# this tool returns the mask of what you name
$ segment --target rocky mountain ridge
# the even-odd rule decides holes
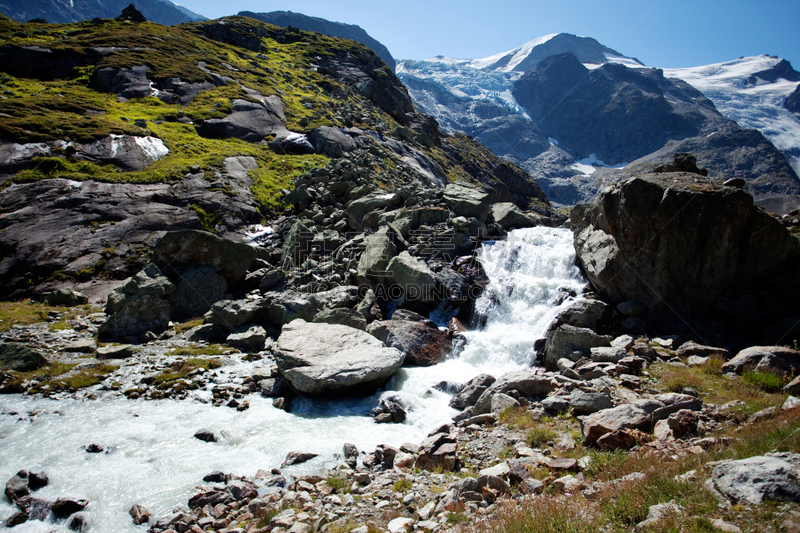
[[[663,72],[607,53],[605,65],[597,65],[598,58],[587,60],[576,59],[571,71],[562,58],[560,66],[573,73],[571,86],[565,74],[547,71],[546,64],[559,54],[546,55],[543,48],[556,37],[549,36],[533,42],[527,56],[537,60],[524,63],[527,73],[490,68],[491,62],[436,58],[426,61],[401,61],[397,70],[419,107],[437,118],[445,128],[470,134],[504,158],[514,161],[534,175],[554,202],[561,206],[591,200],[604,183],[644,171],[670,161],[674,153],[687,151],[697,154],[702,165],[721,178],[744,177],[759,204],[781,215],[797,207],[798,181],[794,160],[800,122],[782,106],[795,84],[796,72],[779,59],[747,60],[706,67]],[[661,122],[687,113],[680,124],[670,119],[665,130]],[[543,122],[543,112],[547,105],[558,105]],[[676,79],[683,75],[696,87]],[[581,57],[582,49],[565,51]],[[631,164],[626,171],[611,168]],[[659,77],[662,88],[651,81]],[[620,120],[612,126],[606,119]],[[618,137],[630,134],[626,142]]]
[[[131,2],[127,0],[105,0],[101,2],[97,0],[44,0],[33,3],[14,0],[1,0],[0,5],[0,12],[10,18],[19,22],[26,22],[33,19],[41,20],[50,23],[67,23],[84,21],[96,18],[113,18],[120,14]],[[174,25],[193,21],[206,20],[207,17],[202,16],[168,0],[138,0],[135,4],[147,20],[167,25]]]
[[[317,17],[312,17],[289,11],[277,11],[266,13],[256,13],[249,11],[240,11],[238,15],[252,18],[278,26],[285,27],[291,26],[306,31],[316,31],[328,36],[354,40],[372,49],[394,71],[396,67],[396,62],[388,49],[381,43],[373,38],[359,26],[331,21]]]

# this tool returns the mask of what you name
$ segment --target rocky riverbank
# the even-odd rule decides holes
[[[672,521],[748,528],[763,501],[783,501],[768,519],[790,528],[800,493],[798,462],[797,382],[789,382],[800,366],[800,352],[784,346],[753,342],[767,337],[755,326],[729,336],[731,315],[715,317],[724,325],[710,343],[704,337],[715,302],[732,295],[756,309],[770,307],[760,323],[779,324],[792,309],[767,277],[776,272],[791,273],[796,267],[796,245],[777,221],[759,212],[738,189],[677,172],[657,177],[634,178],[608,190],[594,205],[575,209],[572,220],[578,258],[591,283],[582,290],[559,290],[552,300],[564,308],[534,345],[542,365],[503,375],[480,375],[469,381],[443,380],[424,394],[452,395],[450,406],[461,412],[416,443],[385,442],[373,450],[346,445],[332,463],[312,474],[293,470],[320,453],[312,447],[298,450],[246,478],[232,469],[210,474],[185,508],[147,521],[138,506],[132,520],[148,522],[152,531],[289,531],[518,530],[531,513],[566,520],[589,516],[610,531],[653,528]],[[151,263],[108,295],[105,307],[39,308],[49,322],[11,327],[3,336],[3,391],[58,398],[194,401],[246,413],[255,393],[272,398],[276,408],[292,411],[294,403],[316,398],[323,402],[379,391],[399,369],[435,365],[469,340],[464,327],[485,328],[490,310],[517,288],[487,287],[488,278],[472,253],[486,230],[499,237],[515,226],[539,223],[542,218],[499,203],[485,189],[456,185],[432,192],[425,204],[402,205],[402,195],[373,191],[349,201],[338,220],[311,215],[316,204],[298,205],[307,214],[276,221],[268,232],[270,245],[259,249],[200,231],[169,232],[155,245]],[[677,268],[687,276],[714,258],[717,249],[674,229],[714,223],[724,213],[763,238],[737,241],[736,257],[757,257],[759,261],[725,262],[722,275],[697,275],[696,305],[668,306],[670,299],[649,300],[646,293],[663,280],[666,294],[693,295],[672,291]],[[403,423],[414,408],[392,394],[372,395],[374,423]],[[631,262],[640,243],[664,245],[674,261]],[[614,273],[627,258],[651,284],[627,284]],[[21,505],[14,521],[55,518]],[[193,434],[209,447],[222,438],[214,427]],[[666,221],[649,239],[641,218]],[[658,318],[669,310],[688,320],[682,327]],[[699,243],[685,254],[673,244],[678,237]],[[315,198],[336,185],[323,179],[311,194]],[[775,241],[788,243],[769,254],[762,245]],[[64,291],[57,297],[82,302],[81,295]],[[361,233],[343,238],[335,226]],[[694,201],[706,207],[697,213],[685,208]],[[641,211],[642,196],[650,199],[650,210]],[[509,248],[509,262],[520,251]]]

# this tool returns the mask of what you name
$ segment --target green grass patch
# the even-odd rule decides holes
[[[528,408],[521,406],[515,407],[508,407],[501,412],[498,417],[498,422],[507,426],[512,429],[523,430],[531,429],[540,425],[540,422]]]
[[[175,332],[179,334],[183,333],[193,328],[203,324],[204,321],[203,318],[197,318],[175,325],[174,328]]]
[[[329,475],[326,480],[326,484],[337,493],[341,493],[348,492],[350,488],[350,483],[347,477],[343,475]]]
[[[51,330],[69,328],[65,321],[76,317],[82,314],[89,314],[99,310],[91,305],[85,305],[73,308],[51,306],[43,303],[33,301],[29,299],[15,301],[0,301],[0,332],[8,331],[15,325],[30,325],[49,321],[48,312],[58,312],[62,320],[50,326]]]
[[[558,433],[551,429],[543,427],[538,427],[530,430],[526,437],[526,444],[531,447],[538,448],[554,440],[558,437]]]
[[[182,347],[172,350],[168,355],[195,358],[201,356],[218,356],[234,350],[230,347],[218,344],[209,344],[209,345],[190,347]],[[191,359],[188,361],[192,361],[195,363],[206,361],[214,361],[216,360],[200,359]],[[220,366],[218,365],[212,368],[216,368]]]
[[[169,369],[157,375],[153,384],[155,386],[168,384],[181,379],[185,379],[190,373],[199,368],[203,368],[207,370],[218,368],[222,365],[218,359],[210,359],[193,357],[186,360],[179,360],[171,364]],[[178,351],[184,349],[178,349],[172,352]]]
[[[413,482],[406,478],[401,478],[394,482],[392,486],[393,491],[399,493],[406,492],[413,488]]]
[[[746,383],[768,393],[775,393],[781,391],[785,383],[784,377],[775,373],[765,372],[747,371],[742,374],[741,380]]]
[[[744,403],[736,409],[744,414],[753,413],[768,407],[780,404],[787,397],[779,391],[765,392],[758,383],[750,382],[739,376],[717,373],[716,367],[717,363],[712,363],[710,370],[708,365],[699,367],[677,367],[661,363],[650,366],[649,372],[654,379],[654,385],[663,390],[679,392],[686,386],[692,387],[700,393],[704,403],[723,404],[734,401],[740,401]]]

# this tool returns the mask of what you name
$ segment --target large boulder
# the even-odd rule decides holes
[[[556,370],[558,361],[563,358],[576,361],[583,356],[589,356],[593,347],[609,346],[613,338],[606,335],[599,335],[590,329],[572,326],[568,324],[563,324],[554,329],[550,330],[547,334],[544,351],[544,364],[550,370]]]
[[[733,358],[725,363],[722,367],[722,372],[741,374],[746,371],[754,370],[759,372],[794,373],[800,366],[800,352],[783,346],[754,346],[742,350]]]
[[[404,358],[403,353],[394,348],[384,346],[382,342],[365,332],[348,326],[307,322],[301,319],[297,319],[284,326],[274,351],[274,357],[279,371],[298,392],[313,396],[349,396],[370,394],[389,380],[397,369],[401,368]]]
[[[41,354],[25,345],[16,343],[0,342],[0,369],[24,372],[35,370],[47,364],[47,361]]]
[[[402,252],[390,260],[387,266],[387,274],[388,280],[392,285],[401,289],[406,300],[424,302],[428,303],[437,300],[437,290],[438,284],[435,275],[423,260],[412,256],[407,252]]]
[[[585,445],[592,445],[605,435],[629,429],[646,430],[650,431],[651,417],[639,406],[632,404],[625,404],[614,408],[606,409],[593,413],[582,420],[581,427]]]
[[[210,309],[213,304],[225,298],[228,288],[226,280],[210,267],[205,266],[190,268],[182,273],[177,281],[177,288],[171,299],[172,303],[172,316],[173,320],[179,321],[202,316]]]
[[[497,379],[488,374],[480,374],[466,383],[463,388],[456,393],[451,400],[449,405],[456,409],[462,410],[474,405],[486,389],[488,389]]]
[[[446,332],[440,331],[436,325],[425,321],[397,320],[388,320],[386,321],[376,321],[369,325],[367,331],[388,346],[396,348],[405,354],[405,364],[419,366],[431,366],[439,363],[444,360],[452,348],[452,343]]]
[[[214,324],[222,327],[230,333],[232,333],[242,326],[260,322],[264,317],[266,313],[262,301],[246,300],[222,300],[213,304],[210,310],[205,316],[205,323]]]
[[[257,103],[248,100],[234,99],[232,103],[232,112],[226,117],[206,120],[197,127],[198,134],[204,137],[215,138],[236,138],[251,142],[259,142],[269,135],[286,136],[288,132],[284,125],[285,116],[283,112],[284,108],[283,102],[276,96],[270,96]]]
[[[528,215],[522,212],[514,203],[509,202],[495,203],[491,207],[491,212],[495,222],[505,229],[534,227],[541,224],[541,220],[534,215]]]
[[[760,456],[724,463],[716,466],[713,471],[712,476],[713,483],[716,490],[736,503],[744,502],[756,505],[763,503],[767,500],[800,502],[800,455],[788,453],[778,453]]]
[[[550,377],[539,375],[530,371],[521,371],[505,374],[495,381],[487,388],[483,392],[477,400],[474,406],[473,414],[477,415],[491,412],[492,397],[498,394],[505,394],[513,390],[526,397],[533,398],[545,398],[556,386],[556,382]]]
[[[445,189],[443,199],[448,208],[458,215],[466,217],[473,217],[481,221],[485,221],[489,212],[491,204],[491,194],[482,188],[469,186],[462,184],[450,184]]]
[[[381,278],[386,276],[388,263],[397,254],[397,248],[394,242],[393,234],[388,226],[380,229],[376,232],[365,237],[366,248],[362,254],[358,264],[357,271],[359,279],[376,278]]]
[[[400,206],[404,200],[402,196],[394,192],[380,192],[367,195],[353,200],[347,204],[345,211],[347,218],[349,228],[353,230],[360,230],[363,226],[364,218],[369,212],[394,207]]]
[[[313,146],[316,153],[324,155],[333,158],[341,157],[344,153],[352,151],[356,149],[356,144],[352,137],[345,133],[339,128],[327,126],[322,126],[309,133],[308,140]]]
[[[167,298],[175,292],[176,287],[155,264],[150,263],[147,267],[110,292],[106,304],[106,313],[110,315],[106,322],[102,324],[98,332],[101,337],[115,338],[141,335],[149,331],[163,331],[170,321],[171,308]]]
[[[717,310],[720,298],[745,298],[772,283],[772,293],[757,306],[765,312],[744,309],[753,305],[752,298],[729,303],[729,319],[756,330],[775,320],[782,308],[791,313],[794,309],[792,294],[800,290],[796,281],[797,263],[800,256],[800,244],[777,220],[755,206],[752,197],[739,188],[722,186],[719,182],[688,173],[671,173],[629,178],[605,190],[592,205],[578,205],[571,211],[571,219],[578,262],[594,289],[613,305],[631,301],[647,310],[652,321],[678,313],[683,321],[689,318],[723,318]]]
[[[156,243],[153,253],[152,261],[170,277],[177,276],[190,268],[209,267],[221,276],[230,284],[243,279],[252,262],[257,256],[257,250],[249,245],[221,238],[209,232],[198,230],[184,230],[168,232]]]

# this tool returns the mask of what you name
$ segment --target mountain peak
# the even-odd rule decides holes
[[[492,70],[504,72],[524,72],[530,70],[545,58],[554,55],[569,52],[573,53],[581,63],[602,64],[610,62],[620,62],[630,66],[644,66],[639,60],[626,56],[601,44],[593,38],[578,36],[566,33],[560,33],[543,36],[527,42],[519,47],[509,51],[484,58],[470,61],[468,65],[474,68]]]

